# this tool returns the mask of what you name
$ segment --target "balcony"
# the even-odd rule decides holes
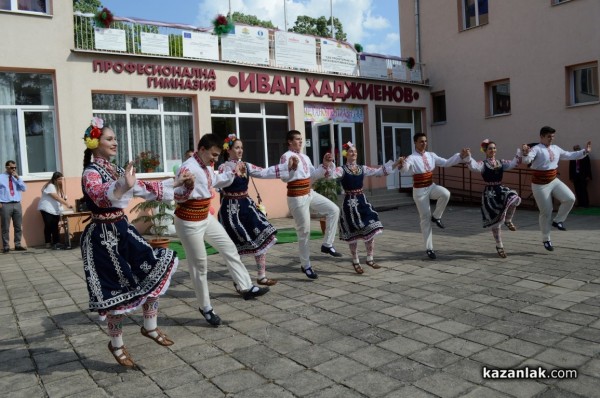
[[[282,32],[275,29],[265,29],[268,33],[268,51],[263,63],[250,59],[231,59],[223,45],[224,38],[212,34],[212,29],[180,24],[166,23],[129,18],[115,17],[108,30],[99,29],[97,33],[93,14],[74,12],[74,51],[156,57],[167,59],[178,59],[243,65],[280,70],[289,70],[320,74],[415,84],[427,84],[428,80],[425,75],[425,64],[415,63],[411,69],[407,64],[408,59],[398,57],[367,53],[357,53],[350,44],[312,36],[304,36],[315,43],[316,63],[312,66],[289,66],[281,63],[277,56],[276,36]],[[186,54],[184,40],[194,35],[210,39],[216,44],[213,56],[190,56]],[[346,63],[356,63],[345,70],[323,62],[322,46],[333,43],[346,49]],[[96,35],[102,33],[115,34],[117,45],[96,43]],[[157,39],[163,43],[162,47],[143,47],[142,42],[143,38]],[[253,28],[245,25],[236,25],[236,29]],[[298,60],[298,64],[302,64],[302,53]]]

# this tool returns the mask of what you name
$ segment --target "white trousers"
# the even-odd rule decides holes
[[[326,215],[326,227],[323,244],[326,246],[332,246],[338,226],[340,210],[337,205],[328,199],[316,192],[312,190],[308,195],[296,197],[287,197],[288,206],[296,225],[296,231],[298,236],[299,246],[299,256],[302,265],[310,266],[310,249],[309,245],[310,231],[310,215],[311,211],[321,214]]]
[[[450,192],[445,188],[434,183],[426,188],[413,188],[413,198],[420,216],[420,225],[425,245],[426,250],[433,250],[432,230],[431,219],[432,215],[430,205],[430,200],[436,200],[436,207],[433,213],[433,217],[437,219],[441,218],[450,199]]]
[[[540,212],[539,217],[539,223],[543,241],[550,241],[551,222],[564,222],[566,219],[575,202],[575,194],[562,182],[557,178],[547,184],[532,184],[532,192]],[[557,199],[560,203],[557,214],[552,221],[553,197]]]
[[[234,281],[240,290],[248,290],[253,286],[248,272],[241,260],[236,248],[223,227],[210,213],[206,219],[200,222],[183,220],[176,216],[174,222],[177,233],[185,250],[189,271],[198,300],[203,308],[211,307],[207,278],[207,257],[205,245],[205,240],[218,251],[224,258],[228,269]]]

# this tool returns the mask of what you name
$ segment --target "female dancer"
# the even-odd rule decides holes
[[[483,180],[487,183],[482,193],[482,202],[481,209],[483,220],[483,228],[491,227],[494,238],[496,242],[496,249],[499,256],[503,258],[507,257],[501,237],[501,225],[503,221],[509,230],[516,231],[516,228],[512,221],[516,208],[521,202],[521,198],[518,196],[517,192],[505,186],[501,185],[504,171],[517,167],[521,162],[521,158],[518,154],[513,160],[497,160],[495,156],[497,150],[495,142],[486,139],[481,144],[481,150],[485,153],[486,157],[484,161],[478,162],[471,158],[469,164],[469,168],[473,171],[477,171],[481,172]]]
[[[74,205],[69,204],[64,190],[64,179],[63,174],[57,171],[53,173],[51,180],[42,187],[42,195],[38,205],[38,209],[43,217],[44,225],[45,247],[55,250],[60,250],[64,248],[60,243],[59,224],[63,205],[72,210]]]
[[[175,181],[171,179],[160,182],[147,182],[136,180],[135,168],[131,162],[124,169],[111,163],[109,159],[117,154],[117,142],[114,130],[104,125],[101,118],[93,118],[91,126],[84,132],[84,140],[87,148],[84,154],[84,169],[82,177],[82,188],[85,202],[92,213],[92,221],[85,229],[81,239],[81,249],[90,302],[89,310],[99,312],[101,317],[107,317],[109,339],[108,348],[120,365],[132,368],[137,367],[123,343],[122,334],[122,320],[124,316],[143,305],[144,322],[140,334],[153,340],[160,345],[167,346],[174,344],[157,326],[158,299],[168,288],[171,277],[177,268],[178,260],[175,253],[168,249],[153,249],[127,220],[123,210],[134,196],[165,201],[173,200],[173,188],[184,183],[188,185],[193,183],[193,177],[186,175]]]
[[[223,189],[223,197],[219,212],[219,220],[236,246],[239,254],[254,255],[257,267],[257,284],[271,286],[276,284],[278,280],[267,278],[266,273],[266,253],[276,242],[276,229],[268,220],[262,211],[248,195],[249,177],[262,178],[280,178],[282,173],[288,174],[288,170],[296,169],[298,159],[294,157],[286,164],[278,164],[265,169],[246,162],[247,175],[236,176],[231,184]],[[236,169],[237,163],[241,161],[243,153],[243,142],[233,134],[229,134],[223,145],[226,161],[219,168],[220,172]]]
[[[352,257],[352,264],[357,274],[363,274],[364,271],[360,264],[357,248],[359,239],[364,240],[367,253],[366,264],[375,269],[382,268],[374,260],[374,238],[383,231],[383,226],[379,219],[378,214],[367,200],[362,190],[364,177],[373,176],[385,176],[397,170],[400,163],[400,158],[395,163],[390,160],[385,165],[375,168],[356,164],[358,151],[353,143],[349,142],[343,145],[343,149],[346,153],[342,153],[346,158],[346,164],[341,167],[337,167],[333,177],[341,178],[341,183],[345,193],[341,214],[340,231],[340,239],[348,242]]]

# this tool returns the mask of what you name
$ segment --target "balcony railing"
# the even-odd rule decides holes
[[[201,28],[189,25],[166,23],[129,18],[115,17],[110,26],[111,29],[117,29],[125,31],[125,51],[98,49],[95,44],[95,24],[93,14],[85,14],[74,12],[74,42],[76,50],[115,54],[155,56],[159,57],[203,61],[202,59],[184,56],[182,33],[187,32],[196,32],[209,33],[213,30],[209,28]],[[281,69],[301,70],[306,72],[348,76],[363,78],[423,84],[428,83],[425,74],[425,64],[416,63],[412,68],[406,67],[407,60],[399,57],[367,53],[357,53],[357,71],[351,74],[326,71],[323,67],[321,60],[321,38],[316,37],[316,69],[305,69],[281,67],[276,64],[275,49],[275,29],[269,29],[269,58],[268,65],[260,65],[247,62],[236,62],[223,59],[221,49],[221,41],[219,37],[219,60],[204,60],[260,66]],[[168,37],[168,55],[142,51],[141,36],[143,32],[164,35]],[[383,59],[387,67],[387,76],[372,76],[367,74],[365,70],[361,74],[361,59],[366,57]]]

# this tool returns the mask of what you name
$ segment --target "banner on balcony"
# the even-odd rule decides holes
[[[99,50],[116,51],[126,51],[126,34],[124,30],[118,29],[108,29],[100,28],[96,27],[94,30],[95,48]]]
[[[158,34],[146,32],[140,32],[140,36],[141,50],[143,53],[150,54],[164,55],[167,56],[169,55],[169,36],[162,34]]]
[[[316,51],[316,41],[315,37],[287,32],[281,31],[275,31],[275,62],[277,67],[288,68],[313,71],[317,70]]]
[[[338,123],[362,123],[364,120],[364,111],[362,106],[352,105],[339,105],[315,103],[305,103],[304,108],[304,121],[319,122],[323,122],[332,121]]]
[[[194,58],[214,60],[219,60],[218,36],[209,33],[182,31],[183,51],[183,56],[187,58]]]
[[[387,64],[387,60],[384,58],[370,56],[360,54],[360,75],[363,77],[388,78]]]
[[[321,61],[323,72],[338,73],[349,75],[358,75],[357,56],[356,51],[347,44],[328,39],[320,39],[321,53]]]
[[[222,61],[227,61],[259,65],[269,65],[269,32],[266,28],[236,25],[234,31],[222,36],[221,35],[222,57]]]

